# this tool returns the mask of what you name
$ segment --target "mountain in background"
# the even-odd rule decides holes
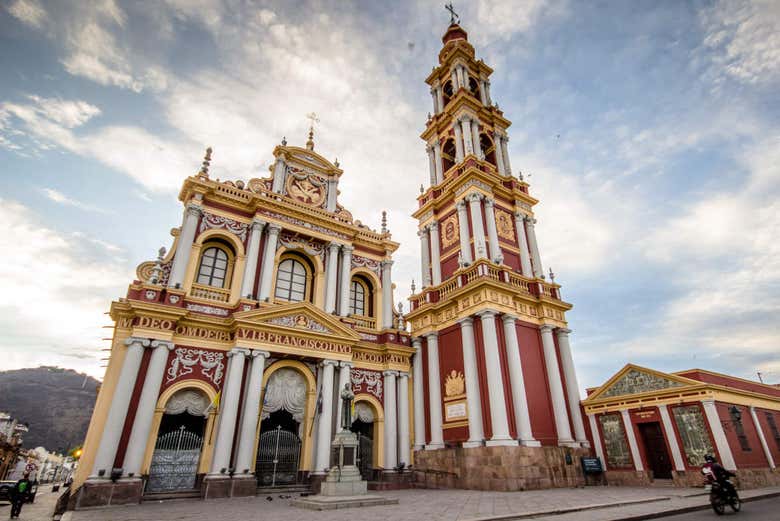
[[[6,371],[0,371],[0,411],[9,413],[20,422],[29,424],[29,432],[23,434],[23,447],[30,448],[41,446],[52,452],[66,453],[70,449],[83,443],[94,406],[98,387],[101,382],[91,377],[73,370],[56,367],[42,366],[43,367]]]

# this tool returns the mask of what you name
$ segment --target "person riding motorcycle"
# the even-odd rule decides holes
[[[703,458],[705,459],[705,464],[702,468],[702,473],[706,475],[710,474],[728,497],[736,497],[736,490],[733,485],[729,480],[730,477],[734,477],[737,475],[721,466],[712,455],[707,455]]]

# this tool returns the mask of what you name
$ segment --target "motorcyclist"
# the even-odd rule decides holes
[[[702,468],[702,473],[707,474],[707,470],[709,470],[716,481],[726,495],[727,498],[736,497],[736,490],[733,485],[729,480],[730,477],[734,477],[737,475],[721,466],[712,455],[707,455],[703,458],[705,459],[705,464]]]

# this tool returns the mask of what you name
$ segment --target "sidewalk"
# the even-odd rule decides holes
[[[283,519],[287,521],[343,521],[345,516],[356,519],[372,518],[392,521],[437,520],[477,521],[521,519],[533,515],[535,519],[554,521],[613,521],[629,519],[633,516],[707,506],[708,498],[701,489],[602,487],[518,492],[487,492],[463,490],[427,490],[421,489],[384,492],[378,494],[399,498],[399,505],[317,512],[290,507],[289,500],[273,496],[229,499],[161,502],[66,513],[65,521],[135,521],[140,519],[202,521],[257,521]],[[780,494],[780,487],[740,492],[746,499],[771,493]],[[576,508],[560,515],[545,515]]]
[[[51,492],[52,488],[52,484],[40,484],[38,490],[34,503],[28,503],[23,506],[19,521],[51,521],[56,502],[63,489],[55,493]],[[5,520],[9,518],[11,506],[8,502],[0,502],[0,520]]]

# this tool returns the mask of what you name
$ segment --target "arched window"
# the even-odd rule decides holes
[[[468,81],[469,89],[470,93],[477,99],[480,100],[480,92],[479,83],[473,77],[469,77]]]
[[[226,251],[219,247],[213,246],[206,249],[201,257],[197,280],[198,284],[221,288],[225,287],[228,271],[228,255]]]
[[[483,153],[485,157],[485,160],[495,166],[497,166],[496,157],[496,153],[498,153],[493,143],[493,142],[487,134],[482,133],[480,136],[480,146]]]
[[[350,292],[350,307],[349,305],[350,314],[363,316],[367,315],[366,310],[367,310],[366,301],[366,289],[364,285],[361,281],[353,279],[351,283]]]
[[[303,263],[296,259],[287,257],[280,262],[278,269],[275,293],[275,297],[281,300],[292,302],[299,302],[307,300],[308,293],[308,271]]]
[[[444,173],[448,172],[450,168],[454,166],[456,162],[456,148],[454,140],[450,137],[444,144],[441,151],[442,159],[442,172]]]
[[[453,84],[452,84],[451,80],[447,80],[442,87],[443,101],[444,106],[448,105],[454,94]]]

